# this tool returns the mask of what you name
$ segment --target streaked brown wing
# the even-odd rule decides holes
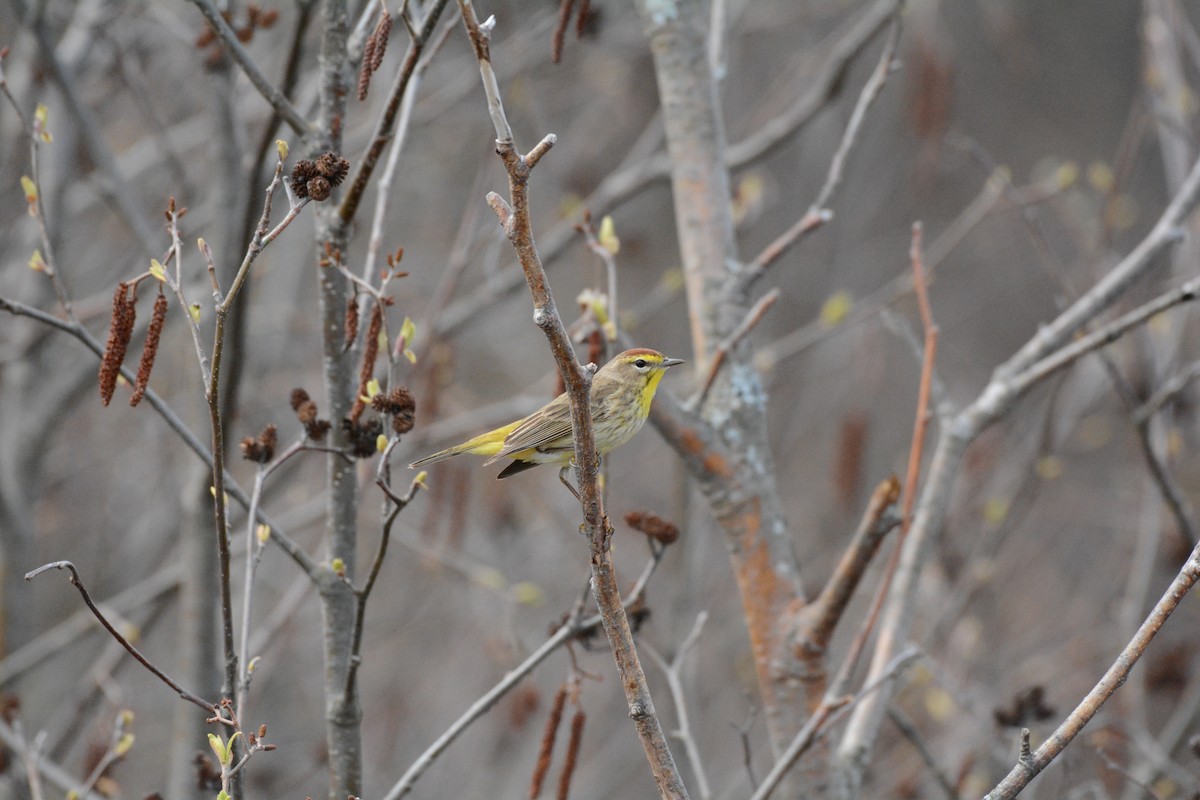
[[[560,396],[530,416],[505,438],[503,448],[485,463],[490,463],[518,452],[533,448],[541,448],[571,435],[571,424],[567,399],[565,395]]]

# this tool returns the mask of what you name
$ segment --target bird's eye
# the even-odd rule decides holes
[[[644,369],[647,365],[646,359],[641,358],[637,358],[634,362],[635,367],[639,369]]]

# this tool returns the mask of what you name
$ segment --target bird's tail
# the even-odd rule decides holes
[[[457,455],[465,453],[487,456],[492,456],[501,451],[504,445],[504,441],[513,428],[520,422],[487,432],[455,446],[442,450],[417,460],[410,464],[410,468],[417,468],[444,460]]]

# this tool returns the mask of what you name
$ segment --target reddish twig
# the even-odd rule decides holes
[[[929,408],[938,330],[933,318],[925,280],[922,250],[922,226],[917,221],[913,226],[910,253],[915,289],[925,335],[921,377],[918,393],[916,416],[902,498],[901,530],[895,547],[890,554],[883,578],[874,597],[866,619],[855,637],[834,683],[834,691],[844,690],[879,617],[893,577],[898,567],[903,543],[911,522],[929,417]]]
[[[560,64],[566,29],[568,28],[575,0],[561,0],[557,22],[552,39],[552,63]]]
[[[798,616],[798,640],[806,667],[804,671],[807,680],[810,713],[814,712],[826,688],[824,684],[826,673],[824,659],[835,628],[885,536],[899,522],[894,514],[887,513],[898,499],[900,492],[899,480],[893,475],[879,484],[872,494],[865,513],[851,543],[844,552],[841,560],[817,598],[802,609]]]
[[[910,251],[914,283],[924,334],[924,347],[915,423],[904,487],[902,509],[902,534],[906,533],[911,523],[911,519],[930,414],[929,405],[938,337],[938,328],[933,318],[925,279],[922,249],[922,227],[920,222],[915,222],[912,227],[912,241]]]

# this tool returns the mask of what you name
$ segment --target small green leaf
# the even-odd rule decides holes
[[[257,540],[261,544],[266,544],[270,537],[271,531],[270,526],[264,523],[260,523],[256,528],[255,532]]]
[[[225,765],[228,760],[228,753],[226,748],[220,737],[210,732],[208,736],[210,747],[216,756],[219,764]]]
[[[400,338],[406,345],[411,344],[415,336],[415,324],[410,318],[406,316],[402,324],[400,332]]]
[[[823,305],[820,312],[820,318],[823,325],[828,328],[834,327],[845,319],[853,307],[853,300],[851,295],[844,291],[839,291],[830,296]]]
[[[1061,478],[1065,470],[1065,462],[1061,457],[1053,455],[1047,455],[1038,459],[1035,465],[1035,472],[1042,479],[1046,481],[1052,481]]]
[[[520,604],[531,607],[536,607],[541,605],[544,601],[545,597],[543,592],[537,584],[527,581],[516,583],[512,588],[513,593],[516,599]]]
[[[1106,194],[1112,191],[1116,183],[1116,177],[1112,168],[1104,162],[1097,161],[1090,164],[1087,168],[1087,179],[1090,185],[1098,192],[1102,194]]]
[[[122,757],[127,754],[134,744],[135,738],[134,734],[130,733],[126,733],[120,737],[113,751],[115,756]]]
[[[52,143],[53,139],[48,129],[48,108],[43,104],[39,103],[36,108],[34,118],[34,129],[35,133],[42,142],[47,144]]]
[[[1080,171],[1078,164],[1072,161],[1066,161],[1058,167],[1055,173],[1055,178],[1057,183],[1060,188],[1064,189],[1068,188],[1078,180]]]
[[[25,196],[26,201],[29,206],[29,213],[36,216],[36,205],[38,198],[38,191],[37,186],[31,177],[24,175],[20,178],[20,183]]]
[[[225,790],[221,790],[217,796],[217,800],[232,800],[232,799]]]
[[[606,249],[610,254],[615,255],[620,251],[620,241],[615,232],[615,226],[611,215],[607,215],[602,219],[597,238],[600,245]]]
[[[165,268],[157,259],[151,258],[149,271],[152,277],[153,277],[161,282],[165,282]]]
[[[997,497],[987,499],[982,510],[984,519],[991,525],[998,525],[1002,523],[1008,515],[1010,508],[1008,500]]]
[[[373,378],[367,382],[367,399],[369,401],[379,394],[382,389],[378,380]]]
[[[345,577],[346,571],[345,563],[343,559],[339,557],[335,557],[331,563],[331,569],[340,577]]]
[[[287,158],[290,150],[288,143],[282,139],[276,139],[275,144],[278,156],[280,161],[285,161]]]
[[[197,323],[200,321],[201,311],[199,303],[193,303],[187,308],[192,321]]]
[[[482,587],[498,591],[506,588],[508,582],[502,573],[498,570],[486,567],[479,570],[474,577],[475,582]]]
[[[48,266],[44,259],[44,258],[39,249],[35,249],[35,250],[27,263],[30,269],[36,272],[40,272],[45,271]]]
[[[376,445],[377,452],[381,453],[385,451],[388,445],[388,437],[382,433],[377,436]]]

